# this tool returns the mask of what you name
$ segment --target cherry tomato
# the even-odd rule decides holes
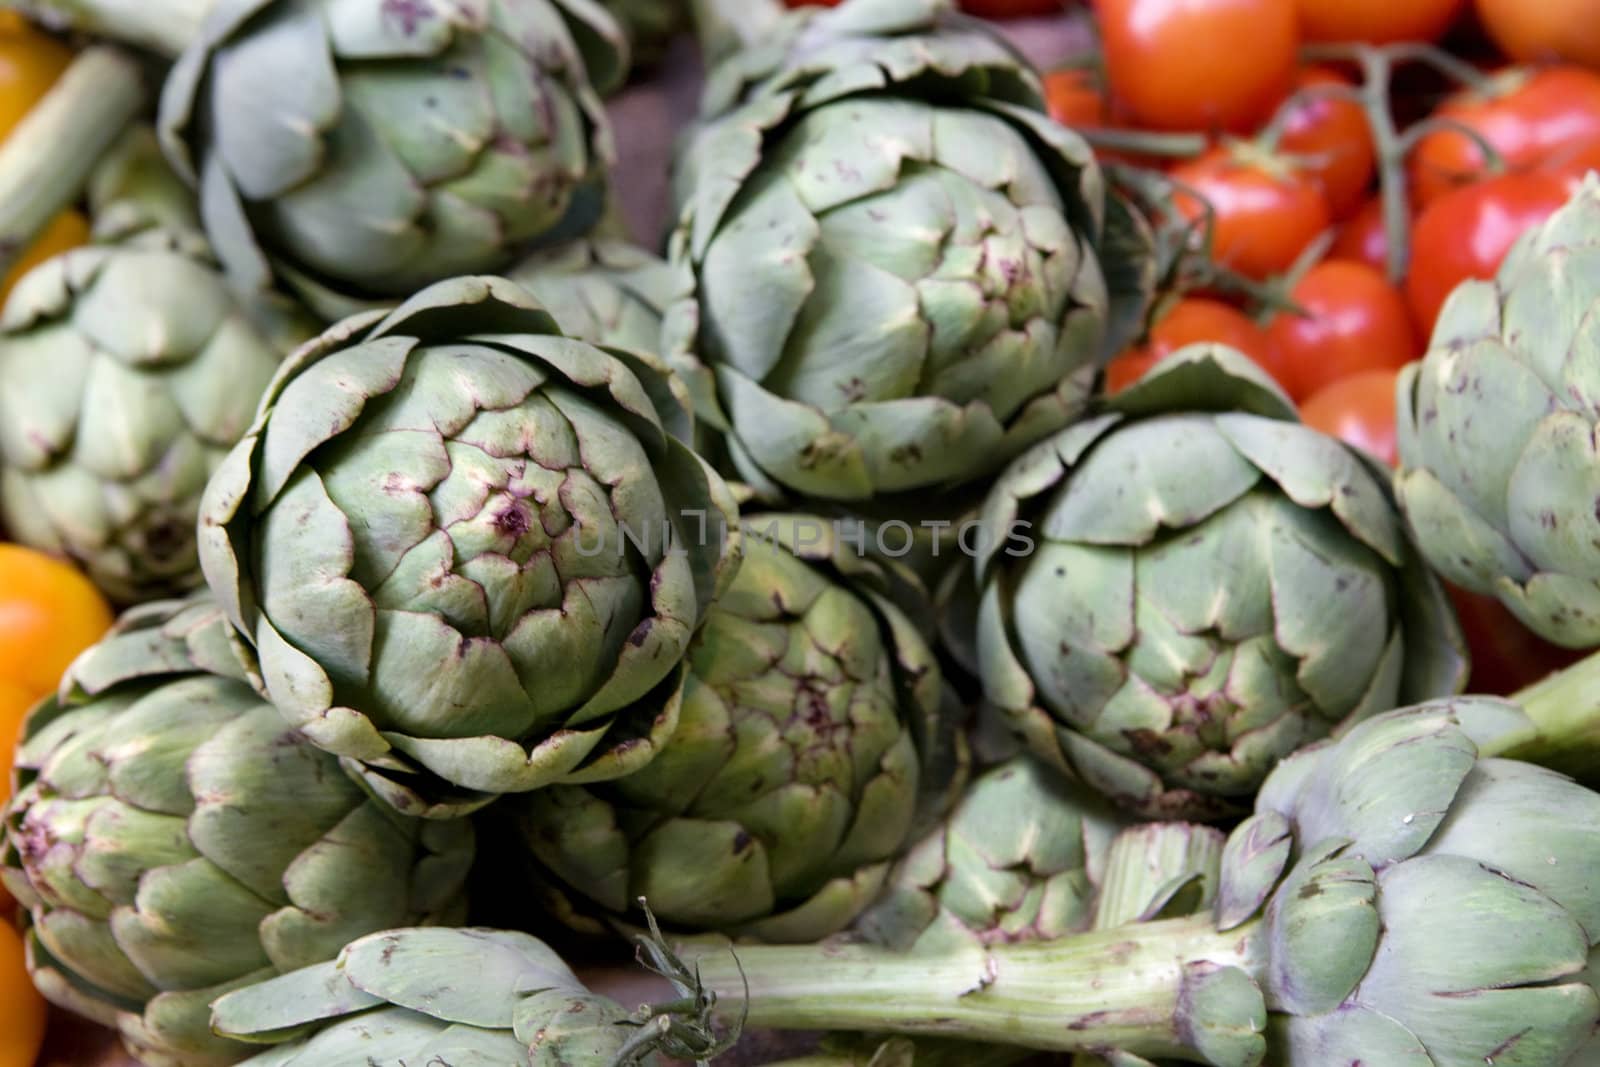
[[[1306,40],[1320,42],[1361,42],[1380,44],[1402,41],[1432,41],[1441,36],[1457,18],[1465,4],[1465,0],[1297,0],[1301,30]]]
[[[1396,369],[1380,369],[1361,372],[1328,384],[1305,401],[1300,410],[1301,418],[1305,424],[1367,452],[1392,467],[1398,464],[1395,421],[1396,417]]]
[[[1262,279],[1282,272],[1291,266],[1302,250],[1331,224],[1329,205],[1316,181],[1282,157],[1269,157],[1243,146],[1216,148],[1195,159],[1178,164],[1170,171],[1173,179],[1202,197],[1213,209],[1214,224],[1212,252],[1218,262],[1248,277]],[[1203,215],[1204,204],[1182,190],[1174,195],[1174,206],[1189,219]]]
[[[22,18],[9,18],[0,22],[0,138],[7,136],[20,120],[49,89],[73,58],[71,50],[54,38],[38,31]]]
[[[0,1067],[33,1067],[44,1039],[48,1017],[46,1003],[33,985],[26,969],[24,945],[21,934],[8,922],[0,921]]]
[[[1116,393],[1129,386],[1160,360],[1189,345],[1210,342],[1226,344],[1249,357],[1275,377],[1282,372],[1280,363],[1267,332],[1237,308],[1209,298],[1192,297],[1179,300],[1152,328],[1146,343],[1117,357],[1107,368],[1107,390]]]
[[[1545,641],[1524,627],[1518,619],[1495,598],[1470,592],[1446,583],[1469,648],[1471,663],[1469,692],[1489,695],[1508,696],[1581,659],[1585,652],[1560,647]]]
[[[101,637],[112,621],[111,609],[89,580],[69,564],[44,554],[17,545],[0,543],[0,678],[39,697],[55,689],[64,670],[79,653]]]
[[[1365,112],[1354,99],[1313,95],[1294,104],[1280,141],[1280,149],[1303,160],[1302,167],[1319,182],[1334,215],[1343,218],[1361,203],[1376,171],[1376,154]],[[1294,88],[1296,92],[1319,86],[1341,85],[1354,87],[1350,80],[1329,68],[1309,67],[1298,72]]]
[[[56,216],[35,239],[33,243],[0,282],[0,304],[4,301],[18,280],[34,267],[55,255],[85,243],[89,237],[89,225],[85,217],[76,211],[69,209]]]
[[[960,0],[960,5],[963,10],[971,14],[987,18],[1003,18],[1059,14],[1067,5],[1065,0]]]
[[[1248,130],[1269,116],[1291,88],[1299,40],[1293,0],[1094,0],[1108,80],[1114,97],[1125,105],[1138,125],[1161,130]]]
[[[1503,52],[1517,61],[1542,61],[1559,58],[1600,67],[1600,5],[1594,0],[1476,0],[1477,15],[1485,30]]]
[[[1294,399],[1303,400],[1336,381],[1367,370],[1396,370],[1420,355],[1419,344],[1404,297],[1377,268],[1346,260],[1327,260],[1311,268],[1293,287],[1289,299],[1308,314],[1282,313],[1275,317],[1267,330],[1283,362],[1287,379],[1283,384]]]
[[[1515,68],[1492,79],[1488,91],[1466,90],[1440,105],[1435,115],[1474,129],[1499,151],[1509,170],[1528,170],[1552,164],[1559,165],[1600,151],[1600,73],[1569,65],[1539,70]],[[1418,203],[1425,205],[1449,189],[1473,181],[1485,173],[1482,151],[1470,137],[1452,130],[1440,130],[1421,139],[1409,160],[1412,189]]]
[[[1415,322],[1425,335],[1430,335],[1439,311],[1454,288],[1468,278],[1492,279],[1506,253],[1525,229],[1545,220],[1568,200],[1580,177],[1575,171],[1540,172],[1496,176],[1446,193],[1422,210],[1411,228],[1411,267],[1405,289]]]
[[[1365,263],[1380,270],[1387,270],[1388,240],[1384,225],[1381,199],[1373,197],[1362,204],[1340,228],[1328,255],[1328,259],[1347,260]]]

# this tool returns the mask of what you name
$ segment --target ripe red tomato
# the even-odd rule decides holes
[[[1475,594],[1446,583],[1467,641],[1471,662],[1469,692],[1488,695],[1509,696],[1553,672],[1575,663],[1584,655],[1583,651],[1565,649],[1545,641],[1525,628],[1516,617],[1495,598]]]
[[[1600,5],[1593,0],[1477,0],[1476,7],[1480,22],[1503,52],[1517,61],[1539,61],[1560,58],[1600,67]]]
[[[1295,104],[1285,125],[1279,148],[1305,160],[1304,167],[1320,184],[1335,217],[1346,217],[1360,204],[1376,171],[1375,150],[1365,112],[1355,100],[1315,96]],[[1307,67],[1298,72],[1293,89],[1297,92],[1316,86],[1341,85],[1350,86],[1354,83],[1334,70],[1323,67]]]
[[[1044,83],[1047,107],[1052,118],[1063,125],[1074,128],[1094,128],[1106,125],[1111,120],[1111,108],[1106,94],[1097,74],[1091,70],[1079,68],[1069,68],[1051,72],[1045,76]]]
[[[1525,229],[1545,220],[1567,201],[1581,177],[1576,171],[1538,172],[1497,176],[1445,193],[1421,212],[1412,226],[1410,271],[1405,288],[1415,323],[1425,335],[1431,335],[1436,316],[1454,287],[1468,278],[1492,278],[1507,252]]]
[[[1511,171],[1565,164],[1600,151],[1600,74],[1572,65],[1539,69],[1512,69],[1492,79],[1488,92],[1466,90],[1445,101],[1435,114],[1475,130],[1499,151]],[[1451,130],[1440,130],[1421,139],[1410,159],[1411,188],[1418,203],[1425,205],[1449,189],[1482,177],[1485,165],[1480,149],[1467,135]]]
[[[1241,352],[1276,377],[1283,371],[1267,332],[1236,307],[1208,298],[1191,297],[1180,300],[1151,329],[1146,344],[1130,350],[1113,360],[1107,368],[1107,389],[1109,393],[1119,392],[1137,380],[1160,360],[1189,345],[1209,342],[1225,344]]]
[[[1171,169],[1173,179],[1208,202],[1214,214],[1213,253],[1218,262],[1250,278],[1263,279],[1290,268],[1301,251],[1332,223],[1327,200],[1315,180],[1285,159],[1266,157],[1243,146],[1217,148]],[[1204,213],[1204,204],[1182,190],[1174,195],[1173,204],[1186,218],[1197,219]]]
[[[1456,19],[1466,0],[1298,0],[1301,30],[1306,40],[1320,42],[1361,42],[1383,44],[1400,41],[1432,41],[1442,35]]]
[[[1368,452],[1391,467],[1398,464],[1396,436],[1396,383],[1398,372],[1393,369],[1378,369],[1362,372],[1330,383],[1305,401],[1300,410],[1302,420],[1305,424]]]
[[[1360,372],[1374,370],[1396,370],[1420,355],[1419,344],[1405,300],[1380,269],[1347,260],[1327,260],[1311,268],[1291,289],[1290,300],[1308,313],[1304,316],[1290,312],[1278,313],[1267,330],[1285,366],[1287,392],[1297,400],[1303,400],[1334,382]]]
[[[1293,79],[1299,39],[1293,0],[1094,0],[1107,75],[1113,95],[1122,102],[1139,125],[1161,130],[1248,130],[1269,116],[1288,91]]]
[[[1380,270],[1387,270],[1388,240],[1384,225],[1381,199],[1373,197],[1362,204],[1341,226],[1327,258],[1365,263]]]

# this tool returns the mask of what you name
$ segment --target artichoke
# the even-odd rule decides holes
[[[37,987],[54,1002],[120,1031],[129,1048],[146,1064],[185,1067],[233,1063],[248,1053],[237,1044],[211,1034],[209,1002],[229,989],[333,958],[352,939],[397,925],[458,922],[466,915],[463,888],[473,853],[473,832],[465,822],[431,822],[402,817],[364,792],[331,758],[297,734],[248,685],[230,647],[227,624],[213,602],[197,600],[153,603],[129,612],[67,671],[60,696],[43,703],[28,719],[16,761],[17,792],[3,812],[4,846],[0,878],[27,910],[30,969]]]
[[[630,58],[636,68],[653,66],[661,60],[673,38],[687,28],[689,20],[687,0],[599,0],[616,20],[629,44]]]
[[[315,966],[222,997],[216,1002],[213,1023],[220,1034],[278,1046],[247,1060],[249,1067],[412,1067],[480,1064],[484,1067],[658,1067],[665,1062],[655,1051],[701,1060],[719,1050],[720,1042],[693,1021],[666,1014],[639,1019],[614,1001],[588,989],[553,950],[527,934],[485,929],[402,929],[378,933],[353,942],[333,962]]]
[[[1600,1051],[1600,797],[1557,773],[1518,761],[1480,757],[1473,738],[1486,724],[1493,733],[1521,712],[1507,702],[1468,698],[1385,713],[1289,758],[1266,780],[1253,815],[1227,839],[1214,905],[1209,914],[1132,924],[1042,942],[945,944],[906,954],[871,945],[741,946],[736,954],[710,950],[693,963],[709,992],[755,1027],[858,1029],[990,1041],[1061,1051],[1117,1052],[1112,1061],[1127,1066],[1155,1056],[1227,1067],[1318,1067],[1354,1063],[1399,1067],[1464,1067],[1475,1064],[1588,1067]]]
[[[1466,281],[1455,290],[1438,317],[1427,357],[1403,370],[1398,387],[1399,500],[1430,564],[1452,583],[1499,599],[1526,626],[1551,642],[1575,648],[1600,646],[1600,517],[1594,505],[1597,465],[1593,447],[1600,392],[1585,370],[1600,338],[1600,178],[1591,175],[1568,203],[1545,223],[1528,231],[1504,261],[1494,281]]]
[[[1388,492],[1386,472],[1359,452],[1297,423],[1292,405],[1256,366],[1228,348],[1200,345],[1173,355],[1095,416],[1036,446],[1004,472],[984,504],[977,559],[976,656],[986,698],[1026,737],[1034,751],[1143,815],[1216,817],[1246,804],[1276,760],[1340,727],[1402,703],[1458,693],[1466,674],[1461,635],[1443,591],[1422,563]]]
[[[707,87],[705,126],[688,143],[677,177],[685,206],[671,248],[686,294],[669,312],[663,338],[669,355],[688,374],[707,423],[723,432],[740,476],[759,489],[822,501],[871,502],[881,512],[897,495],[958,488],[988,476],[1025,447],[1073,421],[1083,411],[1099,362],[1121,346],[1144,310],[1155,269],[1148,229],[1108,192],[1087,143],[1045,115],[1039,79],[991,27],[956,14],[949,0],[852,0],[833,10],[810,9],[778,23],[772,40],[737,54],[714,73]]]
[[[284,352],[310,332],[280,316],[275,324],[234,298],[199,231],[181,184],[162,168],[151,132],[139,129],[101,164],[90,186],[96,242],[55,256],[23,276],[0,312],[0,518],[18,541],[76,560],[107,595],[126,604],[187,592],[201,583],[195,538],[199,498],[211,473],[248,427],[257,403]]]
[[[914,597],[914,581],[847,549],[824,519],[800,515],[762,515],[745,519],[745,558],[733,581],[690,648],[679,729],[655,761],[625,778],[591,787],[555,786],[507,802],[525,846],[577,903],[619,918],[642,896],[661,920],[685,929],[730,931],[771,941],[813,940],[845,927],[878,893],[891,861],[912,838],[922,813],[935,812],[961,768],[953,717],[943,715],[945,691],[934,655],[894,596]]]
[[[401,298],[435,280],[508,266],[521,246],[577,236],[598,221],[604,200],[604,171],[612,156],[611,133],[594,87],[619,82],[627,62],[616,23],[593,0],[357,0],[219,0],[172,70],[163,94],[159,124],[170,159],[199,187],[207,229],[231,276],[248,291],[276,273],[330,319],[353,310],[353,302]]]
[[[676,275],[667,264],[652,254],[620,240],[600,238],[573,242],[531,255],[510,271],[508,277],[528,290],[553,315],[564,334],[598,345],[620,347],[653,354],[661,352],[662,319],[676,292]]]
[[[212,480],[202,503],[201,558],[205,574],[240,634],[267,693],[289,720],[403,811],[432,816],[463,814],[506,794],[564,781],[593,782],[628,774],[653,758],[678,723],[688,643],[737,558],[739,534],[731,493],[679,439],[693,432],[683,388],[653,357],[567,339],[528,293],[503,279],[473,276],[435,284],[390,312],[373,311],[344,321],[295,353],[280,369],[250,430]]]

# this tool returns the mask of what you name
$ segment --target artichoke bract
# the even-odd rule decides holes
[[[572,242],[529,256],[508,272],[507,277],[527,289],[551,313],[565,334],[592,343],[657,354],[661,352],[662,319],[678,288],[677,276],[670,266],[653,254],[618,239],[597,238]]]
[[[1113,799],[1146,815],[1215,817],[1246,804],[1276,760],[1342,726],[1401,704],[1456,693],[1464,683],[1466,662],[1459,628],[1441,587],[1425,567],[1389,494],[1386,472],[1358,451],[1298,423],[1289,400],[1247,358],[1218,346],[1197,346],[1171,356],[1095,415],[1033,448],[1000,476],[983,507],[977,557],[976,657],[985,695],[1040,754]]]
[[[1593,447],[1600,391],[1592,367],[1600,330],[1600,179],[1592,174],[1565,207],[1526,234],[1505,259],[1493,281],[1468,281],[1456,288],[1439,315],[1426,358],[1403,369],[1397,389],[1398,496],[1429,563],[1452,583],[1499,599],[1524,625],[1550,641],[1572,648],[1600,647],[1600,517],[1595,506],[1596,461]]]
[[[410,0],[402,4],[324,0],[220,0],[173,69],[162,94],[160,127],[170,158],[199,188],[207,230],[231,276],[249,291],[276,274],[331,320],[353,309],[350,301],[399,299],[432,282],[455,275],[504,269],[524,244],[580,235],[598,220],[604,201],[604,171],[612,156],[611,134],[594,86],[621,80],[626,50],[614,21],[592,0]]]
[[[688,28],[689,16],[687,0],[598,0],[617,21],[628,42],[630,58],[635,68],[652,66],[661,60],[673,38]]]
[[[196,511],[207,479],[250,424],[257,403],[285,351],[310,333],[284,318],[273,324],[234,297],[194,219],[181,184],[161,168],[153,137],[147,129],[131,135],[100,167],[90,185],[96,242],[52,257],[19,280],[0,314],[0,521],[20,543],[73,558],[114,601],[131,603],[184,593],[202,583],[195,538]]]
[[[658,1052],[702,1061],[720,1045],[711,1034],[670,1015],[636,1017],[612,999],[589,990],[553,950],[527,934],[478,928],[389,930],[353,942],[331,963],[315,966],[219,998],[212,1021],[219,1033],[276,1046],[246,1061],[250,1067],[409,1067],[481,1064],[485,1067],[660,1067],[666,1062]]]
[[[962,754],[934,653],[895,598],[915,595],[914,578],[898,582],[889,567],[850,550],[823,517],[773,514],[746,518],[744,563],[691,647],[679,729],[655,761],[623,779],[591,787],[553,787],[507,802],[522,840],[583,914],[585,904],[620,918],[643,896],[656,916],[681,929],[732,931],[770,941],[808,941],[843,929],[877,894],[892,861],[960,777]]]
[[[668,312],[664,344],[688,376],[707,423],[723,432],[740,476],[760,489],[828,501],[882,502],[886,496],[962,486],[993,472],[1028,445],[1072,422],[1083,410],[1099,363],[1120,347],[1144,309],[1155,271],[1148,228],[1109,194],[1088,144],[1045,114],[1038,77],[993,30],[942,0],[852,0],[832,10],[811,9],[780,23],[773,40],[740,53],[713,73],[707,89],[707,122],[688,143],[678,172],[684,210],[671,249],[688,294]]]
[[[680,440],[693,430],[683,386],[654,357],[568,339],[528,293],[502,278],[470,277],[435,284],[392,311],[363,313],[332,328],[288,358],[266,393],[255,423],[212,480],[201,505],[201,558],[207,578],[242,637],[268,696],[311,740],[343,758],[374,789],[406,812],[447,816],[479,808],[497,796],[563,781],[593,782],[628,774],[652,759],[677,725],[689,641],[738,558],[737,508],[726,485]]]
[[[249,1051],[210,1032],[209,1002],[233,988],[333,958],[356,937],[401,925],[460,922],[467,909],[463,890],[475,847],[468,823],[408,819],[367,794],[327,755],[297,733],[249,685],[230,647],[227,624],[214,602],[196,599],[136,607],[68,670],[59,697],[46,701],[28,718],[16,761],[17,792],[4,810],[3,883],[27,909],[30,971],[38,988],[54,1002],[117,1030],[145,1064],[189,1067],[236,1062]]]

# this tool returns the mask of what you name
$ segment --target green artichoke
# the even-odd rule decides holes
[[[1045,114],[1039,79],[991,27],[956,14],[949,0],[852,0],[832,10],[812,9],[780,22],[773,41],[738,54],[712,74],[704,106],[711,120],[691,139],[678,169],[684,214],[671,246],[687,295],[670,310],[663,335],[668,354],[688,374],[706,422],[723,431],[739,475],[759,488],[818,500],[885,503],[885,497],[961,487],[989,475],[1026,446],[1069,424],[1083,411],[1099,362],[1121,346],[1142,314],[1155,271],[1148,228],[1110,195],[1088,144]]]
[[[213,1023],[218,1032],[244,1040],[278,1045],[247,1061],[248,1067],[424,1067],[428,1065],[510,1067],[657,1067],[665,1062],[657,1052],[701,1060],[719,1050],[720,1042],[693,1022],[670,1015],[636,1018],[615,1001],[589,990],[553,950],[527,934],[470,928],[393,930],[368,936],[347,946],[335,962],[314,966],[222,997],[216,1002]]]
[[[60,694],[31,713],[16,760],[17,792],[3,812],[4,846],[0,878],[27,910],[30,971],[38,988],[52,1001],[119,1031],[144,1064],[181,1067],[233,1063],[248,1051],[211,1033],[208,1003],[226,990],[333,958],[352,939],[397,925],[459,922],[466,914],[462,892],[474,850],[470,825],[405,818],[371,797],[254,692],[236,662],[220,610],[208,600],[154,603],[125,614],[110,634],[71,665]]]
[[[1368,1064],[1386,1067],[1589,1066],[1600,1049],[1600,796],[1549,770],[1516,761],[1480,757],[1473,737],[1522,714],[1514,705],[1482,698],[1432,704],[1380,715],[1284,761],[1263,786],[1255,814],[1233,832],[1224,850],[1214,907],[1208,915],[1131,924],[1042,942],[944,945],[906,954],[871,945],[743,946],[734,954],[709,950],[693,962],[708,991],[754,1027],[856,1029],[998,1042],[1043,1049],[1108,1053],[1118,1065],[1144,1064],[1151,1057],[1230,1067],[1321,1067]]]
[[[76,560],[113,600],[130,603],[186,592],[201,583],[195,538],[197,507],[208,477],[248,427],[258,401],[284,352],[309,333],[287,319],[272,325],[234,298],[199,231],[181,184],[161,168],[152,133],[137,131],[99,168],[90,185],[96,242],[52,257],[19,280],[0,314],[0,519],[18,541]]]
[[[676,273],[661,259],[624,241],[600,238],[573,242],[534,254],[509,271],[508,278],[529,290],[554,317],[565,334],[598,345],[619,347],[655,354],[661,351],[662,318],[676,291]]]
[[[878,894],[891,863],[918,830],[919,816],[935,810],[961,769],[954,718],[943,714],[945,693],[936,659],[908,613],[893,600],[896,588],[914,590],[914,582],[848,549],[823,518],[764,514],[746,519],[744,563],[690,648],[679,729],[654,762],[622,779],[591,787],[555,786],[507,802],[525,846],[578,903],[619,918],[642,896],[660,919],[685,929],[730,931],[770,941],[814,940],[843,928]]]
[[[208,232],[229,272],[248,292],[276,273],[330,319],[352,311],[352,301],[398,299],[440,278],[507,267],[522,246],[577,236],[598,221],[604,200],[604,171],[612,156],[611,134],[595,89],[621,80],[626,50],[615,22],[593,0],[361,0],[219,0],[165,83],[159,125],[171,160],[198,186]]]
[[[1278,759],[1342,726],[1403,703],[1456,693],[1465,680],[1461,635],[1443,591],[1423,565],[1388,492],[1387,473],[1362,454],[1297,423],[1292,405],[1256,366],[1230,349],[1198,345],[1170,358],[1092,417],[1036,446],[1004,472],[984,504],[977,556],[976,657],[986,696],[1042,756],[1144,815],[1216,817],[1245,804]]]
[[[1600,178],[1591,175],[1565,207],[1526,234],[1504,261],[1494,281],[1465,281],[1452,295],[1438,317],[1427,357],[1403,370],[1398,388],[1399,500],[1430,564],[1452,583],[1497,598],[1526,626],[1550,641],[1573,648],[1600,646],[1600,516],[1595,507],[1597,471],[1594,447],[1600,387],[1587,372],[1600,332]]]
[[[630,57],[636,69],[653,66],[661,60],[673,38],[688,28],[689,14],[686,0],[599,0],[617,21],[629,44]]]
[[[474,810],[501,795],[564,781],[593,782],[631,773],[653,758],[677,726],[689,642],[738,556],[736,505],[723,482],[679,440],[693,431],[682,385],[651,357],[567,339],[528,293],[501,278],[475,277],[436,283],[391,312],[368,312],[337,325],[288,359],[268,390],[255,423],[212,480],[202,503],[201,558],[206,576],[245,642],[268,695],[313,742],[342,757],[374,789],[405,812],[447,816]]]

